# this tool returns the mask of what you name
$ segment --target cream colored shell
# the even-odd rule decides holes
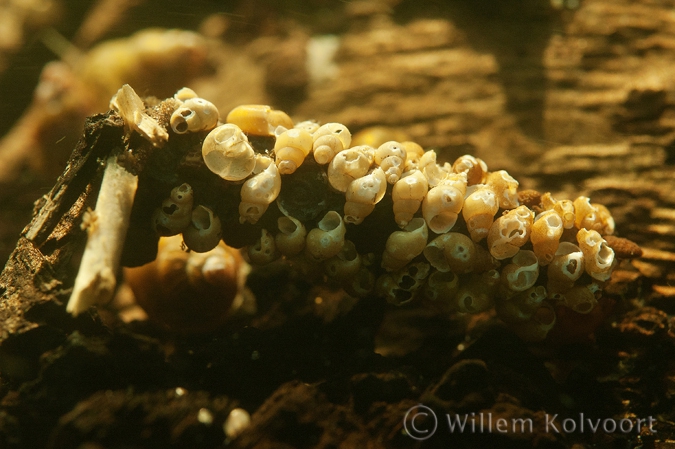
[[[284,217],[279,217],[277,221],[279,232],[275,237],[276,246],[280,253],[285,256],[288,257],[294,256],[302,252],[305,246],[305,241],[307,232],[303,223],[293,217],[283,216]]]
[[[429,190],[428,181],[421,171],[416,168],[403,174],[402,178],[394,184],[392,191],[392,195],[394,218],[396,222],[400,227],[404,227],[408,224],[420,207]]]
[[[351,182],[366,175],[370,169],[373,159],[372,148],[364,145],[351,148],[341,151],[331,160],[327,170],[327,174],[328,180],[332,187],[341,192],[346,192]]]
[[[452,174],[446,176],[442,182],[437,183],[437,185],[429,190],[422,203],[422,214],[430,230],[437,234],[441,234],[450,231],[456,222],[464,204],[464,196],[466,192],[466,176],[463,174]]]
[[[499,202],[497,196],[490,186],[483,184],[478,184],[467,188],[466,197],[465,196],[462,212],[467,228],[473,240],[478,242],[486,238],[494,220],[495,215],[499,209]]]
[[[259,173],[247,180],[243,185],[240,192],[241,200],[239,207],[240,223],[248,222],[252,224],[256,223],[279,194],[281,189],[281,178],[276,165],[269,157],[260,156],[258,161],[264,160],[266,161],[258,164],[262,166],[266,165],[266,168]]]
[[[541,265],[548,265],[553,259],[560,243],[560,239],[564,231],[563,221],[561,216],[554,210],[548,210],[541,213],[535,217],[532,227],[530,239],[532,243],[534,252],[537,256]]]
[[[369,174],[351,182],[346,192],[346,202],[344,208],[344,219],[346,223],[360,224],[366,216],[367,216],[373,211],[375,206],[384,196],[387,184],[385,175],[383,170],[378,167]]]
[[[343,125],[338,123],[327,123],[318,128],[313,135],[313,152],[315,161],[320,164],[326,164],[330,162],[336,154],[345,149],[349,148],[351,141],[351,134],[347,128]]]
[[[251,135],[270,136],[278,134],[278,129],[290,129],[294,127],[293,122],[287,114],[282,111],[274,110],[269,106],[265,105],[242,105],[235,108],[229,112],[226,118],[227,123],[236,125],[244,132]]]
[[[488,233],[487,242],[490,253],[496,260],[501,260],[513,257],[528,240],[533,222],[534,213],[523,204],[515,209],[509,211],[494,221]]]
[[[406,155],[406,151],[404,147],[401,143],[394,141],[388,141],[379,146],[375,152],[375,163],[379,165],[384,171],[388,183],[393,185],[399,180],[405,167]]]
[[[336,211],[329,211],[317,224],[317,228],[310,230],[306,239],[306,251],[317,261],[325,260],[337,255],[341,250],[345,241],[344,237],[346,232],[346,228],[342,217]]]
[[[280,174],[284,175],[294,173],[303,162],[312,149],[313,139],[310,133],[302,129],[293,128],[285,131],[277,136],[274,147],[275,159]]]
[[[233,124],[226,124],[217,127],[210,132],[205,139],[202,145],[202,155],[205,163],[209,170],[218,175],[222,178],[229,181],[237,181],[245,179],[252,173],[256,163],[255,153],[246,136],[238,126]]]
[[[216,127],[219,119],[219,114],[218,110],[214,104],[202,98],[189,98],[182,103],[173,113],[170,119],[171,128],[178,134],[183,134],[189,132],[209,131]]]

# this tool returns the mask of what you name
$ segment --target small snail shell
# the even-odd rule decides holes
[[[276,165],[270,158],[263,156],[257,158],[260,167],[267,165],[265,169],[249,179],[243,184],[240,192],[241,200],[239,207],[240,223],[248,222],[252,224],[256,223],[279,194],[281,189],[281,178]]]
[[[593,286],[576,285],[562,295],[564,299],[564,304],[568,307],[576,312],[584,314],[589,313],[594,309],[598,302],[594,292]]]
[[[244,132],[248,134],[263,136],[269,136],[274,135],[278,127],[286,129],[290,129],[294,127],[293,122],[287,114],[281,111],[273,110],[270,106],[264,105],[241,105],[230,111],[226,119],[227,123],[236,125]]]
[[[304,225],[298,220],[292,217],[284,216],[278,218],[277,223],[280,232],[275,237],[276,246],[279,252],[286,257],[290,257],[299,254],[304,249],[306,236],[307,233]]]
[[[494,222],[490,228],[487,238],[487,242],[490,253],[496,260],[503,260],[514,256],[529,238],[533,221],[533,212],[525,206],[521,205],[515,209],[508,211]]]
[[[380,166],[384,171],[388,183],[393,185],[399,180],[405,166],[406,156],[406,151],[401,143],[394,141],[388,141],[379,146],[375,152],[374,157],[374,162]]]
[[[549,331],[555,326],[556,320],[556,315],[552,305],[546,301],[543,301],[538,309],[534,313],[531,318],[527,321],[519,323],[511,328],[518,337],[525,341],[532,342],[541,341],[545,339]]]
[[[238,126],[231,124],[226,124],[217,127],[210,132],[205,139],[202,146],[202,155],[205,163],[209,170],[226,180],[231,181],[239,181],[249,176],[252,172],[256,163],[255,153],[246,136]]]
[[[467,173],[467,182],[469,186],[484,183],[488,172],[488,169],[486,163],[480,159],[470,155],[462,155],[452,164],[452,171],[456,173]]]
[[[428,276],[426,285],[423,290],[425,297],[430,304],[435,307],[446,313],[452,313],[456,311],[456,306],[455,297],[459,287],[459,278],[454,272],[446,272],[434,271]]]
[[[321,126],[313,135],[313,152],[316,162],[320,164],[326,164],[332,160],[337,153],[350,147],[351,141],[351,134],[347,128],[343,125],[338,123],[328,123]]]
[[[280,256],[276,249],[275,239],[270,232],[263,228],[261,231],[261,236],[256,243],[248,247],[247,251],[249,259],[253,264],[260,265],[265,265],[275,260]]]
[[[167,236],[179,234],[189,225],[191,221],[193,201],[193,192],[191,186],[185,183],[171,190],[170,198],[165,199],[162,203],[161,207],[155,210],[152,220],[153,226],[157,233],[162,236]]]
[[[546,289],[542,286],[533,286],[526,290],[517,294],[506,300],[497,301],[496,308],[497,316],[505,322],[515,324],[528,321],[533,315],[547,296]]]
[[[446,176],[444,180],[429,190],[422,203],[422,214],[430,229],[437,234],[441,234],[450,231],[455,224],[464,203],[464,197],[466,190],[466,175],[451,174]]]
[[[451,232],[441,235],[430,242],[423,251],[425,257],[433,267],[439,271],[444,272],[452,271],[457,274],[462,274],[471,272],[474,268],[476,260],[476,247],[473,241],[467,236],[463,234],[455,232]]]
[[[494,191],[498,199],[500,208],[505,210],[512,209],[519,206],[518,191],[519,182],[504,170],[490,173],[487,176],[486,184]]]
[[[394,271],[402,268],[416,257],[421,254],[427,245],[428,235],[428,229],[425,221],[421,218],[413,218],[403,231],[394,231],[387,239],[382,259],[382,267],[388,271]]]
[[[309,231],[306,241],[306,250],[314,259],[318,261],[327,259],[337,255],[341,250],[345,241],[344,237],[346,232],[346,228],[342,218],[336,211],[329,211],[318,223],[316,228]]]
[[[554,210],[548,210],[541,213],[535,217],[532,227],[530,239],[532,243],[534,252],[537,256],[541,265],[548,265],[553,259],[560,243],[560,239],[564,231],[562,217]]]
[[[537,258],[534,252],[527,250],[520,250],[512,259],[510,264],[507,264],[502,270],[501,277],[504,284],[510,291],[521,292],[526,290],[534,285],[539,275],[539,266]]]
[[[579,196],[573,203],[575,214],[575,226],[579,229],[596,230],[602,235],[612,234],[615,226],[613,218],[605,206],[590,203],[589,197]]]
[[[437,153],[433,150],[428,150],[419,158],[419,169],[424,173],[430,187],[434,187],[442,182],[451,172],[446,167],[442,167],[437,164]]]
[[[547,288],[550,292],[559,293],[569,290],[584,272],[585,263],[584,256],[580,248],[576,245],[570,242],[561,242],[558,248],[551,263],[548,265],[547,272],[548,281]]]
[[[551,195],[549,191],[541,196],[541,201],[542,207],[546,210],[554,210],[559,214],[563,221],[563,227],[566,229],[570,229],[574,227],[575,217],[575,212],[573,202],[570,200],[555,200]]]
[[[414,170],[404,173],[402,178],[393,186],[392,192],[393,210],[396,223],[401,227],[406,226],[412,219],[414,215],[419,209],[428,192],[428,183],[426,178],[420,170],[414,169]]]
[[[478,184],[468,188],[462,211],[467,227],[472,239],[477,243],[486,237],[494,220],[495,215],[499,209],[499,203],[496,195],[492,189],[488,186],[483,184]]]
[[[175,99],[181,102],[183,102],[189,99],[195,98],[199,98],[195,91],[187,87],[182,87],[184,88],[179,89],[174,96]]]
[[[494,306],[494,296],[499,282],[500,276],[498,270],[492,270],[479,274],[473,274],[465,285],[460,286],[455,297],[456,307],[459,312],[473,314],[482,312],[488,310]]]
[[[170,119],[170,124],[174,132],[178,134],[183,134],[189,132],[195,132],[211,130],[216,127],[219,117],[218,110],[214,104],[201,98],[189,98],[179,107],[173,113]]]
[[[338,152],[331,161],[328,167],[327,174],[328,180],[332,187],[341,192],[346,192],[351,182],[366,175],[368,172],[372,163],[372,155],[369,151],[371,148],[367,146],[357,146]]]
[[[358,224],[362,223],[363,219],[373,211],[375,206],[384,196],[387,184],[385,175],[383,170],[378,167],[369,174],[351,182],[346,192],[346,202],[344,208],[344,221],[348,223]]]
[[[239,251],[220,242],[214,249],[204,253],[185,252],[182,248],[182,240],[180,236],[159,239],[157,260],[143,266],[124,269],[125,279],[131,288],[138,304],[145,310],[150,320],[154,321],[173,331],[184,333],[208,332],[217,328],[225,322],[242,291],[250,268],[243,259]]]
[[[319,129],[320,125],[316,121],[312,120],[306,120],[308,121],[303,121],[296,124],[295,123],[294,129],[296,129],[303,130],[309,133],[310,135],[314,133]]]
[[[304,130],[300,129],[289,129],[277,136],[274,148],[276,162],[280,174],[291,174],[303,163],[306,157],[312,149],[313,141],[311,134]]]
[[[586,272],[593,278],[604,282],[610,278],[615,259],[615,255],[612,249],[597,231],[593,230],[580,229],[577,234],[577,240],[580,248],[584,256]]]
[[[343,285],[343,287],[347,293],[356,297],[363,298],[369,296],[376,286],[376,282],[374,274],[362,264],[362,266],[353,278],[346,281]]]
[[[423,148],[418,144],[414,142],[410,141],[400,142],[406,152],[406,158],[405,162],[404,171],[405,172],[412,170],[419,169],[420,160],[425,152]]]
[[[382,275],[377,279],[376,286],[379,296],[385,298],[389,303],[399,306],[408,303],[416,296],[417,292],[423,285],[430,272],[430,268],[429,264],[422,262],[416,262],[408,265],[397,271]]]
[[[360,130],[352,136],[352,145],[356,146],[359,145],[367,145],[375,148],[392,139],[401,141],[409,138],[407,134],[396,127],[376,126],[372,126]]]
[[[190,225],[182,232],[184,243],[189,249],[196,252],[206,252],[216,247],[221,237],[221,220],[214,214],[212,210],[199,204],[192,212]]]
[[[324,269],[327,275],[328,276],[339,281],[348,282],[360,271],[362,263],[361,261],[361,257],[358,253],[354,244],[350,240],[345,240],[344,244],[339,253],[324,262]]]

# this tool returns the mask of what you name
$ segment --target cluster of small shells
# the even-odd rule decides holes
[[[279,195],[283,184],[303,164],[310,163],[320,167],[329,182],[327,188],[345,195],[342,210],[326,210],[317,222],[306,223],[284,211],[274,229],[262,228],[259,241],[246,249],[251,263],[262,265],[283,257],[308,274],[321,269],[321,276],[339,283],[348,293],[358,296],[377,295],[398,306],[416,299],[428,302],[446,312],[477,313],[495,308],[498,316],[526,340],[542,340],[556,323],[555,307],[564,306],[582,314],[591,312],[616,263],[614,252],[603,237],[614,232],[614,221],[607,208],[582,196],[572,200],[557,200],[546,194],[524,201],[518,182],[504,170],[490,172],[483,160],[466,154],[452,163],[438,164],[434,150],[426,151],[414,142],[387,141],[376,147],[358,144],[344,125],[337,123],[320,124],[310,121],[295,124],[287,114],[264,105],[247,105],[234,108],[221,124],[216,107],[185,88],[174,97],[182,104],[170,119],[174,133],[209,132],[203,140],[202,157],[209,170],[234,185],[240,185],[239,223],[256,224]],[[207,251],[228,238],[218,218],[209,208],[193,204],[190,185],[177,185],[152,218],[159,235],[183,234],[185,245],[195,251]],[[356,245],[345,237],[348,229],[363,223],[385,196],[390,194],[394,221],[400,229],[388,235],[382,253],[360,253]],[[264,153],[256,150],[249,139],[252,135],[274,137],[274,150]]]

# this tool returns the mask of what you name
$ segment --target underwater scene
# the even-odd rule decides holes
[[[257,448],[670,448],[675,438],[675,2],[653,0],[246,0],[185,2],[150,0],[4,0],[0,5],[0,273],[0,449]]]

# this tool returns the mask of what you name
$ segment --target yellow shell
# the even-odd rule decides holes
[[[560,239],[564,231],[562,217],[554,210],[547,210],[536,216],[533,222],[530,239],[532,243],[534,252],[537,256],[541,265],[548,265],[553,259],[560,243]]]
[[[492,172],[487,175],[486,183],[495,193],[498,199],[500,208],[505,210],[512,209],[519,206],[518,191],[519,182],[504,170],[501,170],[496,172]]]
[[[338,152],[331,161],[328,167],[327,174],[328,180],[332,187],[341,192],[346,192],[351,182],[366,175],[371,167],[372,161],[371,147],[365,146],[357,146]]]
[[[440,234],[450,231],[457,221],[458,215],[462,209],[464,202],[464,197],[466,190],[466,179],[465,175],[447,175],[445,179],[429,190],[422,203],[422,214],[430,230],[438,234]]]
[[[441,235],[430,242],[423,251],[425,257],[433,267],[439,271],[444,272],[452,271],[457,274],[463,274],[471,272],[474,268],[476,260],[476,247],[473,241],[466,235],[456,232],[450,232]]]
[[[374,154],[374,162],[382,168],[389,184],[394,184],[399,180],[405,166],[406,156],[406,151],[403,145],[395,141],[388,141],[378,147]]]
[[[301,253],[305,246],[306,230],[305,226],[299,221],[292,217],[285,216],[278,218],[277,221],[279,232],[275,237],[276,246],[280,253],[286,257],[290,257]]]
[[[512,291],[519,292],[525,291],[534,285],[539,275],[539,265],[537,257],[533,251],[525,250],[521,250],[511,259],[511,263],[506,265],[502,270],[501,276],[503,282],[508,289]]]
[[[281,111],[273,110],[270,106],[264,105],[241,105],[230,111],[227,116],[226,121],[228,123],[237,125],[242,131],[248,134],[264,136],[269,136],[274,135],[278,127],[286,129],[290,129],[294,127],[293,122],[287,114]]]
[[[414,170],[404,173],[402,178],[393,186],[392,193],[393,209],[395,221],[401,228],[408,224],[420,207],[429,190],[428,182],[422,172],[415,168]]]
[[[488,233],[487,242],[490,253],[496,260],[501,260],[513,257],[526,242],[529,238],[533,221],[533,212],[525,206],[521,205],[515,209],[508,211],[503,215],[493,222]]]
[[[320,164],[326,164],[330,162],[336,154],[345,149],[349,148],[351,141],[351,134],[347,128],[343,125],[338,123],[327,123],[318,128],[313,135],[313,152],[315,161]]]
[[[375,206],[384,196],[387,184],[385,175],[382,169],[378,167],[369,174],[351,182],[346,192],[346,202],[344,208],[344,221],[348,223],[359,224],[363,221],[363,219],[373,211]]]
[[[311,134],[304,130],[293,128],[285,131],[277,136],[274,148],[275,156],[275,161],[278,167],[280,175],[291,174],[303,163],[306,157],[312,149],[313,141]]]
[[[205,163],[209,170],[226,180],[231,181],[238,181],[246,178],[252,173],[256,163],[255,153],[246,136],[239,127],[233,124],[226,124],[217,127],[210,132],[205,139],[202,145],[202,155]]]
[[[266,159],[267,166],[264,170],[247,180],[243,185],[240,192],[241,200],[239,207],[240,223],[248,222],[254,225],[265,212],[270,204],[277,198],[281,189],[281,178],[277,167],[270,158],[263,156],[257,159]]]
[[[595,279],[602,281],[608,280],[611,275],[612,269],[615,262],[615,255],[612,249],[597,231],[593,230],[580,229],[577,235],[577,240],[580,248],[584,255],[585,265],[585,269],[588,274]]]
[[[467,193],[462,210],[463,216],[472,239],[477,243],[486,237],[494,220],[494,217],[499,208],[499,203],[496,195],[492,189],[488,186],[483,184],[478,184],[467,189]]]
[[[247,251],[249,259],[253,264],[260,265],[265,265],[275,260],[280,256],[276,249],[275,240],[271,233],[263,228],[261,231],[261,236],[255,244],[248,247]]]
[[[488,169],[486,163],[480,159],[470,155],[464,155],[455,160],[452,166],[452,171],[456,173],[467,173],[467,182],[469,186],[484,183],[486,180]]]
[[[348,282],[352,280],[361,269],[361,257],[356,250],[355,245],[350,240],[345,240],[342,248],[339,253],[324,262],[324,268],[326,275],[339,281]]]

